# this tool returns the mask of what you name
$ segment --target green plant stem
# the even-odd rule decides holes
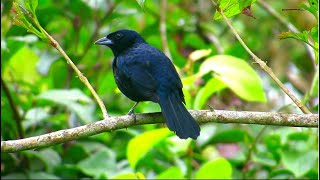
[[[161,8],[160,15],[160,31],[162,46],[163,49],[165,54],[169,57],[169,58],[172,62],[172,57],[169,49],[168,44],[166,32],[166,16],[167,4],[167,0],[162,0],[160,3]]]
[[[24,150],[33,149],[50,146],[78,139],[87,137],[108,131],[113,131],[139,125],[160,123],[164,123],[165,121],[161,113],[151,113],[137,114],[133,116],[128,115],[116,117],[110,117],[107,119],[74,128],[62,130],[28,138],[16,140],[1,141],[1,152],[16,152]],[[198,110],[196,111],[189,111],[199,124],[210,123],[214,122],[217,123],[226,123],[249,124],[274,125],[277,126],[306,127],[318,128],[319,114],[290,114],[267,112],[232,111],[228,111],[216,110],[213,112],[209,110]]]
[[[22,126],[22,117],[20,115],[16,105],[14,102],[9,89],[7,85],[1,76],[1,86],[8,99],[9,104],[12,110],[14,119],[16,122],[16,124],[18,132],[19,138],[24,138],[24,132]]]
[[[250,161],[252,157],[253,152],[255,149],[257,143],[260,139],[263,134],[266,130],[268,126],[264,126],[259,132],[255,139],[254,140],[250,145],[248,149],[248,151],[244,165],[243,169],[242,170],[242,178],[245,179],[246,179],[246,165],[249,165]]]
[[[72,68],[76,73],[79,78],[88,88],[94,97],[100,107],[101,110],[103,114],[103,118],[106,119],[109,117],[107,111],[103,102],[97,94],[94,89],[89,82],[87,78],[83,75],[72,61],[61,47],[55,39],[44,30],[43,30],[46,35],[50,41],[50,44],[58,50],[66,60],[67,62]]]
[[[311,113],[307,107],[300,102],[300,100],[295,97],[290,90],[286,88],[283,84],[276,76],[273,72],[271,68],[267,66],[265,62],[263,61],[252,52],[244,42],[239,35],[221,9],[219,9],[219,11],[222,16],[238,40],[247,52],[251,55],[255,62],[259,64],[262,70],[264,70],[280,87],[293,101],[301,110],[303,113],[307,114]]]

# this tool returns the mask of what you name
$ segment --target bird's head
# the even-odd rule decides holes
[[[119,30],[111,33],[104,37],[96,41],[95,44],[108,46],[112,50],[114,55],[116,56],[118,55],[125,50],[133,46],[133,45],[137,43],[141,43],[145,42],[143,38],[136,32],[132,30],[122,29],[124,30]]]

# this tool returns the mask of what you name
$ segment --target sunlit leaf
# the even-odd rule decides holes
[[[278,35],[278,37],[280,40],[283,39],[292,38],[303,41],[304,42],[308,42],[308,32],[306,31],[301,32],[303,33],[286,32],[282,32],[282,33]]]
[[[197,94],[195,98],[194,105],[194,109],[202,109],[207,101],[214,93],[219,91],[225,88],[226,86],[223,82],[216,78],[211,78],[205,85],[205,86],[200,89]]]
[[[202,50],[197,50],[192,52],[189,56],[189,59],[193,60],[191,61],[196,61],[200,59],[209,55],[212,51],[211,49],[200,49]]]
[[[214,72],[214,77],[220,80],[236,94],[243,99],[248,101],[265,102],[266,100],[265,94],[262,86],[262,82],[259,76],[252,68],[248,63],[241,59],[232,56],[226,55],[218,55],[207,58],[202,64],[200,68],[200,74],[204,75],[205,74],[212,71]]]
[[[179,168],[175,166],[171,167],[162,172],[158,175],[157,174],[156,179],[184,179],[184,177],[180,169],[181,168]]]
[[[145,179],[144,175],[142,173],[138,172],[139,173],[133,173],[121,174],[113,177],[110,179]]]
[[[139,5],[142,9],[144,9],[145,1],[146,0],[136,0]]]
[[[36,70],[36,64],[37,62],[39,57],[36,53],[26,46],[25,46],[19,50],[13,55],[4,69],[3,74],[4,79],[11,79],[11,75],[9,74],[14,74],[15,76],[15,80],[18,81],[26,82],[31,84],[35,84],[40,78],[40,77]]]
[[[222,9],[226,17],[231,17],[236,15],[242,13],[243,9],[247,7],[252,5],[257,0],[220,0],[218,5],[220,9]],[[222,18],[221,14],[218,12],[216,12],[214,16],[214,19],[217,20]]]
[[[149,151],[158,143],[166,138],[171,132],[166,128],[163,128],[159,129],[148,131],[130,140],[130,141],[127,148],[127,157],[131,167],[134,169],[136,166],[139,160],[144,157],[145,154]]]
[[[222,158],[218,158],[216,159],[211,161],[204,164],[197,172],[195,176],[196,179],[231,179],[232,177],[232,167],[231,165],[226,159]]]

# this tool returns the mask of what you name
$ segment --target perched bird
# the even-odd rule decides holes
[[[136,31],[123,29],[112,33],[96,41],[95,44],[108,46],[112,51],[114,55],[114,59],[112,65],[115,80],[121,92],[131,100],[136,102],[130,110],[128,114],[132,114],[137,104],[142,101],[151,101],[160,104],[161,109],[167,125],[170,130],[175,132],[179,138],[184,139],[190,138],[195,139],[200,135],[200,127],[184,106],[185,102],[184,95],[182,89],[183,86],[175,67],[167,56],[159,50],[148,44]]]

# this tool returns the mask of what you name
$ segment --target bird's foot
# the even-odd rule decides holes
[[[132,116],[133,116],[134,120],[134,124],[135,123],[137,122],[136,118],[136,114],[134,113],[135,112],[130,110],[127,115]]]

